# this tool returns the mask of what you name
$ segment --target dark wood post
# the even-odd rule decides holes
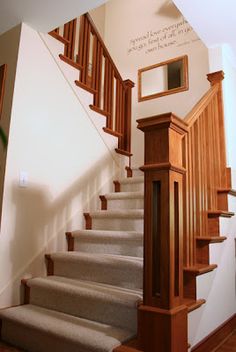
[[[183,178],[186,171],[183,167],[183,152],[182,148],[183,138],[187,130],[186,124],[171,113],[138,120],[138,128],[145,133],[145,163],[142,168],[145,175],[144,225],[144,302],[139,308],[139,319],[138,334],[139,348],[146,352],[154,351],[163,352],[186,352],[188,348],[187,339],[187,307],[183,305],[183,185]]]
[[[119,146],[118,150],[124,151],[131,155],[131,139],[132,109],[132,89],[135,84],[130,79],[123,81],[123,82],[125,86],[124,103],[123,115],[121,118],[123,119],[122,126],[122,132],[123,136],[119,138]]]

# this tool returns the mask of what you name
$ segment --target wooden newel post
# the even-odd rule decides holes
[[[129,153],[131,152],[131,129],[132,109],[132,89],[135,85],[130,79],[123,81],[124,85],[125,85],[124,100],[124,106],[123,123],[122,130],[123,136],[119,138],[119,149],[123,150]]]
[[[138,334],[139,346],[145,352],[187,352],[187,307],[183,305],[183,185],[183,178],[185,174],[182,157],[183,153],[183,138],[187,130],[186,124],[171,113],[138,120],[138,128],[145,133],[145,164],[142,168],[145,175],[144,220],[144,302],[139,308]]]

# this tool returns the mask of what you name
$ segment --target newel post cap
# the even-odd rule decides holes
[[[135,83],[129,79],[125,80],[122,82],[124,83],[126,87],[133,88],[135,85]]]
[[[182,135],[186,133],[188,130],[188,126],[184,120],[178,117],[174,114],[171,112],[163,114],[157,115],[151,117],[139,119],[137,120],[138,126],[136,127],[144,132],[147,132],[152,131],[158,129],[170,128]]]
[[[211,84],[211,86],[215,86],[214,85],[221,82],[224,78],[224,73],[221,69],[221,71],[219,71],[207,74],[207,78],[208,80]]]

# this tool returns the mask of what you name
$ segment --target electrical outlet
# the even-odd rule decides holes
[[[28,173],[23,171],[20,172],[19,182],[19,186],[24,188],[28,187]]]

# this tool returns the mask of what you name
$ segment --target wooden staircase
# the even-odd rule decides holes
[[[206,301],[197,297],[197,277],[217,269],[217,265],[210,262],[209,245],[221,243],[227,239],[227,234],[220,234],[220,217],[231,218],[234,214],[228,210],[228,194],[236,196],[236,191],[232,190],[230,169],[226,165],[222,88],[223,72],[218,72],[207,75],[212,87],[183,120],[171,113],[169,113],[138,120],[138,128],[145,133],[145,161],[141,169],[144,173],[144,252],[143,301],[138,304],[137,338],[115,348],[113,352],[188,352],[188,313],[202,306]],[[87,14],[64,25],[64,27],[53,30],[50,34],[65,45],[64,53],[59,58],[79,71],[75,84],[93,95],[93,104],[89,107],[94,111],[106,117],[104,131],[118,138],[117,153],[131,157],[131,110],[133,81],[123,80],[89,15]],[[139,224],[142,215],[136,207],[143,195],[134,185],[141,182],[139,178],[133,178],[133,170],[128,165],[126,179],[114,181],[114,193],[100,196],[102,212],[85,213],[85,230],[66,233],[69,252],[76,251],[75,242],[80,238],[101,236],[99,221],[119,219],[121,222],[129,215]],[[126,210],[126,214],[118,209],[113,214],[108,205],[113,201],[120,205],[124,201],[134,205],[134,209]],[[46,255],[48,275],[55,274],[54,262],[58,256]],[[23,281],[25,288],[25,304],[30,303],[30,283]],[[133,184],[132,194],[122,192],[126,186]],[[115,241],[122,241],[126,235],[120,230]],[[111,239],[114,234],[110,232],[105,237]],[[138,232],[135,242],[140,241],[141,237]],[[129,247],[128,252],[133,252]]]

